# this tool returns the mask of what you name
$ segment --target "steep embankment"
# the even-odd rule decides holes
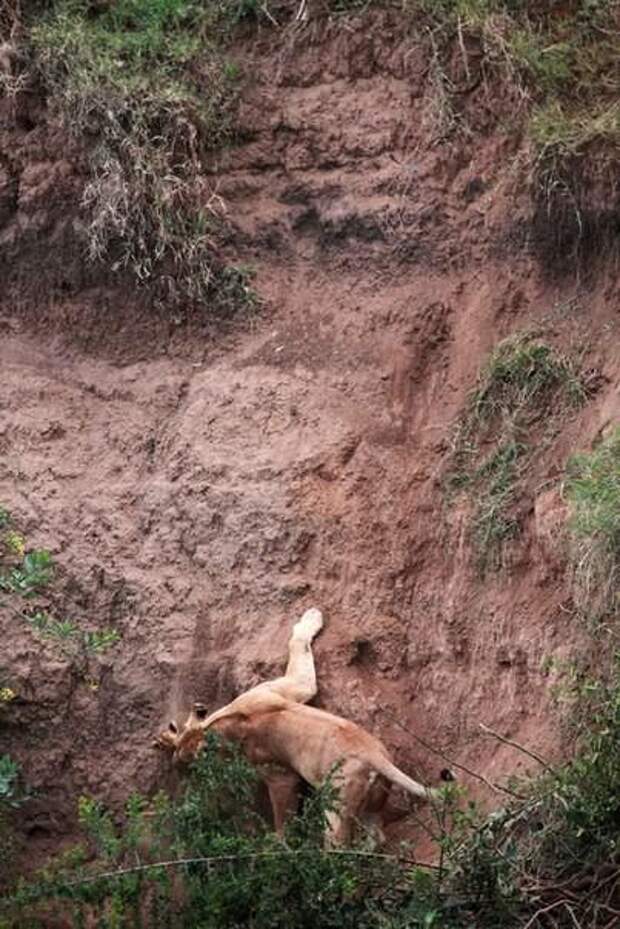
[[[67,160],[62,135],[48,134],[45,109],[31,101],[30,122],[4,132],[13,145],[5,188],[4,241],[21,279],[64,266],[69,297],[3,305],[0,500],[14,513],[31,543],[52,548],[60,567],[58,609],[120,629],[123,640],[91,669],[97,681],[80,680],[52,645],[41,643],[10,614],[0,614],[4,656],[17,696],[2,736],[39,795],[23,810],[26,833],[46,843],[73,832],[76,795],[87,792],[117,804],[133,789],[152,790],[167,781],[167,764],[151,751],[150,737],[169,716],[181,716],[196,696],[212,706],[281,668],[290,623],[307,605],[321,606],[328,623],[316,646],[321,704],[373,728],[394,750],[399,764],[419,778],[434,781],[445,763],[415,741],[415,733],[492,780],[524,768],[524,756],[480,733],[481,722],[551,758],[566,751],[553,704],[548,660],[578,654],[582,635],[573,610],[561,539],[565,513],[559,490],[567,455],[592,441],[619,414],[616,275],[603,272],[594,280],[551,283],[531,252],[529,197],[519,141],[497,129],[497,114],[510,103],[485,82],[471,91],[467,104],[471,130],[444,138],[440,130],[435,86],[419,47],[399,34],[398,20],[375,19],[312,30],[287,48],[270,36],[239,50],[252,80],[244,92],[240,121],[246,138],[224,157],[213,187],[227,204],[230,256],[253,264],[265,311],[249,325],[216,337],[158,321],[136,306],[132,292],[97,280],[97,290],[80,290],[71,233],[80,181],[79,160]],[[579,409],[552,401],[528,420],[525,438],[535,449],[524,467],[510,511],[520,529],[501,549],[501,569],[480,576],[468,529],[476,499],[444,492],[454,428],[481,366],[499,339],[528,328],[578,362],[587,374],[588,397]]]

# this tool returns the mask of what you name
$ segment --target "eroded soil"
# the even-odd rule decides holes
[[[106,287],[38,305],[36,314],[7,302],[0,323],[0,500],[13,511],[31,544],[52,549],[59,565],[57,606],[75,619],[119,629],[123,640],[79,677],[57,651],[0,609],[3,663],[19,696],[2,731],[3,747],[20,760],[37,797],[24,808],[23,825],[33,854],[75,834],[75,798],[87,792],[118,806],[131,790],[153,791],[171,781],[166,762],[151,750],[151,735],[171,716],[181,716],[196,697],[213,707],[281,668],[290,625],[308,605],[321,606],[328,625],[316,643],[321,705],[359,721],[383,737],[407,772],[434,783],[446,762],[415,741],[415,733],[492,780],[536,766],[519,752],[480,733],[481,722],[553,759],[569,751],[552,697],[548,659],[570,657],[586,647],[580,624],[573,617],[561,535],[565,512],[559,489],[567,455],[589,443],[619,415],[617,290],[612,272],[588,285],[574,281],[552,287],[529,255],[521,232],[530,203],[518,180],[519,149],[497,131],[440,141],[432,123],[432,91],[411,48],[388,34],[355,31],[331,33],[274,60],[255,48],[255,79],[245,95],[243,117],[249,139],[226,155],[217,186],[229,209],[232,255],[257,267],[256,288],[267,304],[259,317],[218,337],[194,326],[185,331],[133,313],[132,293]],[[454,424],[489,350],[504,336],[529,326],[596,373],[597,389],[581,411],[545,411],[533,434],[540,446],[517,506],[523,532],[505,551],[505,568],[480,580],[467,536],[470,503],[447,501],[442,486]],[[35,252],[59,242],[68,220],[40,180],[62,172],[60,151],[40,152],[39,171],[21,177],[21,198],[4,231],[17,249],[24,216],[44,212]],[[494,802],[486,787],[460,773],[475,795]],[[482,88],[471,104],[480,115],[488,105]]]

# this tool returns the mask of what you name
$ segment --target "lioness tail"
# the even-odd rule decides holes
[[[434,792],[430,789],[425,787],[414,780],[401,771],[391,762],[386,758],[380,758],[373,761],[374,766],[378,772],[384,776],[393,783],[402,788],[414,796],[428,800],[432,798]]]

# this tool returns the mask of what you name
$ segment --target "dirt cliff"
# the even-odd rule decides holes
[[[416,734],[492,781],[536,765],[518,751],[481,733],[481,722],[551,759],[568,752],[553,699],[549,659],[576,656],[586,645],[573,609],[561,533],[565,515],[560,484],[569,453],[586,446],[619,415],[617,278],[610,267],[593,278],[550,279],[532,247],[532,208],[522,141],[500,128],[509,100],[484,83],[468,92],[462,111],[466,129],[448,133],[442,125],[429,68],[394,19],[377,17],[370,23],[317,29],[286,48],[265,34],[237,50],[251,76],[242,101],[243,141],[226,152],[212,181],[227,207],[230,257],[256,268],[255,286],[265,305],[254,319],[221,332],[153,317],[126,283],[87,273],[75,249],[81,171],[79,156],[49,124],[44,104],[32,98],[17,123],[3,118],[4,174],[0,211],[6,288],[1,317],[0,500],[14,513],[31,544],[51,548],[59,566],[57,606],[76,619],[86,616],[119,630],[123,640],[90,669],[96,680],[84,681],[57,652],[0,610],[3,656],[19,696],[3,730],[3,748],[19,759],[37,795],[23,811],[24,829],[35,852],[75,834],[75,797],[86,792],[117,806],[131,790],[153,791],[169,782],[168,764],[150,749],[151,735],[171,716],[181,716],[196,697],[213,707],[281,668],[290,624],[309,605],[323,609],[327,627],[316,643],[321,705],[370,727],[392,748],[401,767],[433,783],[446,762],[414,739]],[[505,546],[502,569],[480,577],[467,533],[471,502],[446,496],[444,484],[454,426],[489,352],[504,336],[531,329],[595,376],[596,386],[581,409],[547,414],[532,428],[537,447],[513,507],[522,532]],[[496,801],[482,784],[460,772],[476,796]]]

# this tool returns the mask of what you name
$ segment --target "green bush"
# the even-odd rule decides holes
[[[571,762],[546,775],[531,787],[531,797],[524,821],[531,827],[524,835],[516,864],[522,871],[524,884],[536,887],[536,905],[568,899],[580,926],[596,926],[599,916],[618,910],[620,887],[609,878],[616,876],[620,854],[620,652],[612,657],[612,668],[608,681],[583,679],[574,689],[577,702],[576,756]],[[566,912],[560,926],[571,926],[570,913]]]
[[[237,751],[228,749],[223,753],[217,737],[209,736],[204,754],[193,766],[189,780],[179,799],[173,802],[161,794],[151,803],[136,795],[128,803],[121,828],[98,802],[82,797],[78,817],[87,834],[88,845],[53,863],[31,882],[22,882],[6,900],[0,912],[11,926],[27,925],[52,903],[65,900],[76,926],[95,918],[101,927],[146,925],[222,929],[250,926],[254,929],[288,929],[292,926],[310,929],[361,929],[372,926],[397,925],[388,921],[407,903],[412,888],[397,860],[359,850],[324,852],[325,812],[336,802],[329,786],[308,799],[300,816],[291,823],[284,845],[253,810],[257,786],[256,773]],[[409,922],[412,927],[431,924]]]

